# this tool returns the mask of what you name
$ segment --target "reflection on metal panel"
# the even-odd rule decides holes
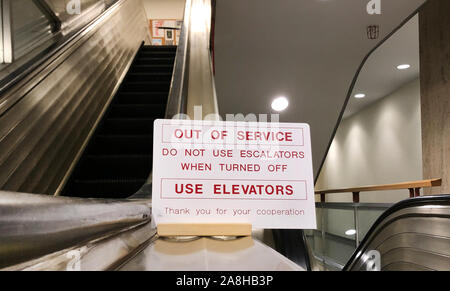
[[[7,63],[11,63],[13,60],[13,34],[12,11],[12,4],[11,0],[1,0],[1,13],[2,11],[1,17],[2,41],[2,62]]]
[[[70,4],[69,1],[63,0],[43,0],[48,6],[59,18],[63,23],[67,23],[71,19],[75,18],[79,15],[84,14],[86,10],[90,9],[94,6],[105,6],[105,0],[80,0],[79,12],[75,1],[73,1]]]
[[[145,249],[134,258],[124,265],[121,269],[125,271],[129,270],[178,271],[217,271],[221,270],[234,271],[303,271],[303,269],[269,247],[250,237],[245,237],[236,240],[226,241],[216,240],[208,238],[201,238],[193,241],[183,242],[175,242],[159,239]]]
[[[39,68],[40,74],[36,74],[32,80],[25,80],[9,90],[0,100],[0,189],[32,193],[55,194],[63,179],[114,93],[125,73],[135,53],[146,36],[147,23],[140,0],[128,0],[115,7],[102,19],[76,40],[51,63]]]

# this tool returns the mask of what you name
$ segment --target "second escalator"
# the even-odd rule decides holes
[[[64,196],[92,198],[125,198],[132,195],[144,185],[152,169],[153,123],[155,119],[164,117],[170,85],[176,50],[176,46],[143,46],[138,53],[118,92],[111,103],[67,183],[62,193]]]

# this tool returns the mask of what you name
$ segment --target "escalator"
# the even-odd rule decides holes
[[[341,270],[346,271],[443,271],[450,270],[450,195],[439,195],[437,196],[425,196],[407,199],[396,204],[384,211],[373,224],[359,245]],[[325,265],[322,258],[315,255],[313,248],[319,248],[323,253],[328,241],[306,241],[301,230],[276,230],[274,236],[277,250],[281,253],[307,270],[329,270]],[[334,251],[339,251],[339,245],[333,244]]]
[[[450,271],[450,195],[440,195],[438,196],[427,196],[409,199],[400,202],[390,208],[379,217],[345,266],[343,270],[348,271],[365,271],[369,270],[386,271]]]
[[[164,118],[170,86],[176,50],[176,46],[142,46],[124,80],[119,90],[113,99],[77,165],[62,193],[63,196],[91,198],[125,198],[131,196],[144,185],[151,171],[152,165],[153,137],[153,123],[155,119]]]

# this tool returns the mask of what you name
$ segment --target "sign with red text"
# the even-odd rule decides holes
[[[154,146],[152,196],[153,215],[156,223],[251,223],[254,228],[316,229],[315,205],[310,136],[310,130],[308,124],[285,123],[233,122],[177,120],[156,120],[154,126]]]

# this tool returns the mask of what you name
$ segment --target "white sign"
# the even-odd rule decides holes
[[[316,223],[310,135],[310,130],[308,124],[280,123],[261,123],[167,120],[156,120],[154,126],[154,143],[152,201],[153,215],[157,224],[162,223],[219,223],[223,222],[250,223],[256,228],[316,229]]]

